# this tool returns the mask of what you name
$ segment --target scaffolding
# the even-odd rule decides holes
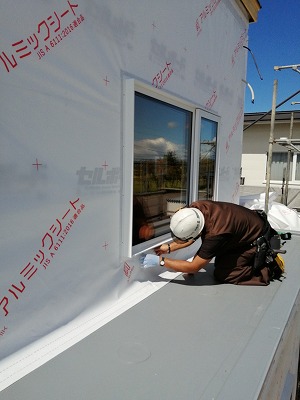
[[[300,139],[292,139],[293,131],[294,114],[292,111],[291,115],[290,130],[289,138],[284,137],[278,139],[274,139],[274,133],[276,110],[278,108],[294,97],[300,93],[300,89],[291,95],[283,101],[276,105],[277,93],[278,81],[274,79],[273,90],[272,109],[262,115],[257,119],[245,127],[244,127],[243,131],[249,128],[261,120],[266,116],[271,113],[271,122],[269,142],[268,159],[266,175],[265,207],[264,208],[266,213],[268,213],[269,202],[269,198],[271,175],[272,156],[273,150],[273,145],[278,144],[285,147],[288,151],[288,157],[287,166],[285,174],[284,185],[284,194],[283,196],[284,204],[287,205],[288,189],[289,174],[291,153],[294,152],[300,153]]]
[[[288,150],[287,167],[285,172],[283,194],[283,204],[287,205],[288,192],[288,188],[290,169],[290,163],[291,155],[292,151],[300,153],[300,139],[292,139],[293,133],[294,114],[295,113],[291,112],[291,116],[289,138],[284,137],[278,139],[274,139],[274,133],[275,121],[276,109],[279,105],[276,106],[277,91],[278,84],[278,80],[274,80],[273,91],[272,107],[271,114],[271,122],[269,142],[268,161],[267,165],[266,182],[265,205],[265,212],[268,213],[269,202],[269,198],[271,175],[271,170],[273,149],[273,145],[276,144],[280,145],[284,147]],[[300,92],[298,91],[279,104],[282,105]]]

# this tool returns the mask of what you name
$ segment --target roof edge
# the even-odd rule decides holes
[[[267,112],[262,112],[244,113],[244,125],[246,124],[250,124],[254,122],[257,123],[269,123],[271,119],[271,111]],[[294,110],[292,111],[276,111],[275,116],[275,121],[278,122],[290,121],[292,112],[294,116],[294,121],[295,123],[300,121],[300,110]]]
[[[262,7],[261,6],[260,2],[257,0],[239,0],[239,3],[243,6],[246,11],[248,16],[249,22],[256,22],[258,18],[258,13]]]

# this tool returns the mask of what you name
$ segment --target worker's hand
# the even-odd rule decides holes
[[[154,249],[155,252],[158,256],[162,254],[166,254],[169,253],[169,248],[168,244],[162,244],[161,246]]]
[[[156,267],[159,265],[159,256],[152,254],[147,254],[144,259],[142,263],[143,268],[147,268]]]

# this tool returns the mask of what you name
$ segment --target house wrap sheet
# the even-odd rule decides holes
[[[40,1],[2,0],[0,7],[0,33],[1,141],[0,152],[1,248],[0,315],[0,391],[61,352],[164,285],[174,274],[158,275],[157,271],[140,270],[138,257],[129,260],[121,251],[122,212],[131,212],[122,208],[122,189],[126,183],[122,167],[123,138],[124,80],[131,78],[176,96],[220,117],[218,141],[217,199],[238,202],[244,97],[247,54],[242,45],[247,45],[248,22],[234,0],[191,0],[187,3],[180,0],[59,0]]]

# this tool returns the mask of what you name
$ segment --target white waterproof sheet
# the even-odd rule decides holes
[[[284,232],[287,231],[297,233],[299,234],[300,230],[300,217],[299,213],[295,210],[275,201],[277,196],[278,195],[274,192],[269,193],[268,213],[267,211],[268,219],[269,223],[275,230]],[[253,195],[249,197],[245,196],[240,198],[240,204],[250,209],[255,210],[265,210],[265,193],[262,193],[258,195]]]
[[[233,0],[193,0],[186,3],[179,0],[128,0],[48,0],[2,0],[0,6],[0,87],[1,91],[0,124],[1,139],[0,154],[1,275],[0,290],[0,390],[70,346],[161,287],[175,275],[170,273],[160,276],[161,270],[141,271],[135,260],[128,260],[122,253],[121,232],[127,229],[121,225],[124,202],[122,189],[130,177],[123,177],[123,144],[124,78],[129,77],[182,99],[219,117],[216,198],[236,202],[238,198],[243,116],[244,83],[247,53],[242,46],[247,43],[248,20]],[[172,68],[172,74],[164,77],[166,65]]]

